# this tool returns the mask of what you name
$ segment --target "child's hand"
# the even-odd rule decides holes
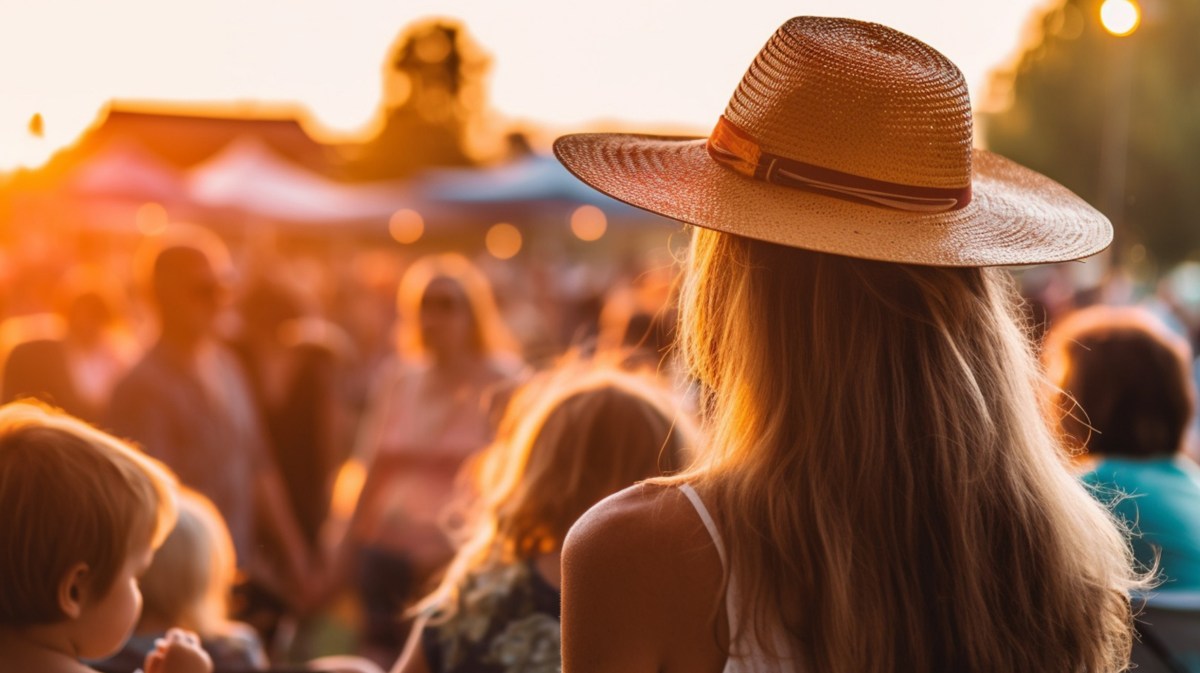
[[[180,629],[170,629],[164,638],[158,639],[155,644],[155,649],[147,655],[144,664],[144,673],[212,673],[212,663],[210,657],[200,646],[198,637],[194,633]]]

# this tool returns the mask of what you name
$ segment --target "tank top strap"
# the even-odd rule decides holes
[[[694,488],[689,484],[683,484],[678,487],[690,501],[711,537],[723,567],[728,577],[725,597],[726,611],[731,637],[737,642],[731,642],[731,654],[726,663],[723,673],[757,673],[768,670],[787,671],[800,671],[799,666],[790,654],[791,647],[782,630],[775,628],[769,630],[778,653],[786,653],[784,657],[769,657],[749,634],[742,631],[738,618],[741,613],[741,596],[736,574],[731,570],[723,539],[711,514]],[[747,625],[753,632],[753,618]]]
[[[699,516],[712,539],[724,570],[728,571],[728,562],[723,539],[713,518],[697,492],[690,484],[683,484],[678,487],[689,500]]]

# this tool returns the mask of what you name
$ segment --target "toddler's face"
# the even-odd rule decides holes
[[[111,587],[105,596],[88,596],[79,620],[83,636],[77,641],[80,649],[78,656],[88,659],[98,659],[107,657],[119,651],[130,636],[139,618],[142,606],[142,598],[137,579],[150,566],[154,551],[148,544],[130,555],[120,569]]]

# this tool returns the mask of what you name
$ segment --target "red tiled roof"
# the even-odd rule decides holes
[[[134,143],[170,165],[183,169],[196,165],[216,155],[231,142],[241,137],[254,137],[282,157],[318,172],[329,174],[337,169],[335,151],[310,137],[295,117],[253,118],[129,109],[113,106],[103,121],[83,138],[78,149],[83,156],[112,143]]]

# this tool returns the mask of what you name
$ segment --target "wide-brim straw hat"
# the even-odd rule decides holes
[[[971,107],[965,80],[957,67],[938,51],[910,36],[878,24],[838,18],[800,17],[789,20],[773,35],[751,65],[709,139],[630,134],[574,134],[557,139],[554,154],[579,179],[616,199],[685,223],[783,245],[860,258],[934,266],[1002,266],[1069,261],[1098,253],[1111,243],[1112,227],[1104,216],[1066,188],[1044,176],[993,153],[973,148]]]

